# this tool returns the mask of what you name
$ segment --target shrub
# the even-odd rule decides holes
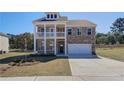
[[[56,56],[53,54],[41,54],[38,53],[34,54],[30,54],[31,57],[36,57],[45,56],[43,57],[50,56]]]
[[[33,62],[33,59],[27,59],[27,62]]]
[[[15,66],[16,64],[16,62],[10,62],[9,65],[11,66]]]
[[[22,63],[29,62],[35,62],[35,59],[33,58],[21,58],[23,59],[19,58],[16,58],[14,61],[9,63],[9,65],[14,66],[20,66],[24,64]]]
[[[15,63],[19,63],[21,59],[18,58],[14,60]]]

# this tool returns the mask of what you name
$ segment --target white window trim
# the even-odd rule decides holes
[[[46,19],[52,20],[57,19],[59,18],[58,14],[52,13],[51,14],[47,14],[46,16]],[[49,15],[49,19],[47,16],[47,15]],[[50,17],[53,15],[53,18]],[[55,17],[56,14],[56,19]]]
[[[50,14],[49,14],[47,14],[47,19],[48,19],[51,19],[50,18]],[[49,15],[49,18],[48,17],[48,15]]]
[[[54,14],[50,14],[50,19],[54,19]]]
[[[92,35],[92,30],[93,32],[92,28],[88,28],[87,30],[87,34],[89,37],[88,30],[89,29],[91,29],[91,34],[89,35]]]
[[[72,27],[68,27],[70,28],[67,28],[67,33],[69,36],[70,34],[68,34],[68,29],[71,29],[71,35],[72,35],[72,31],[73,31]]]
[[[80,36],[82,35],[81,29],[80,27],[77,27],[76,32],[76,36]],[[78,35],[78,30],[77,30],[78,28],[81,33],[80,35]]]
[[[58,18],[58,15],[56,14],[55,14],[54,14],[54,19],[58,19],[57,18]],[[55,17],[55,15],[56,15],[56,17],[56,18]]]

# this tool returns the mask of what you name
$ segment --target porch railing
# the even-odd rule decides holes
[[[65,32],[56,32],[56,36],[59,37],[64,37],[65,36]]]
[[[36,35],[36,37],[44,37],[44,32],[37,32]]]
[[[46,32],[46,37],[53,37],[54,38],[55,37],[55,33],[53,32]],[[56,37],[65,37],[65,32],[56,32]],[[36,35],[37,39],[38,38],[42,37],[43,39],[44,35],[44,32],[37,32]]]
[[[46,32],[46,37],[54,37],[55,36],[54,32]]]

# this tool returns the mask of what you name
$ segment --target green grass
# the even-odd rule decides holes
[[[33,65],[27,66],[12,66],[8,65],[9,62],[13,62],[12,61],[8,59],[15,59],[17,55],[18,56],[23,55],[27,55],[31,53],[15,52],[13,52],[11,53],[0,55],[0,62],[1,60],[0,67],[0,77],[11,77],[26,76],[69,76],[73,75],[71,73],[71,71],[68,59],[66,58],[60,58],[53,56],[46,56],[30,57],[36,60],[34,61],[39,63]],[[8,62],[5,62],[6,61]]]
[[[101,56],[110,58],[115,59],[121,61],[123,61],[124,63],[124,48],[111,48],[113,49],[109,48],[97,48],[96,51],[97,55],[100,55]]]
[[[0,55],[0,59],[11,57],[19,56],[24,55],[28,55],[32,53],[33,52],[9,52],[11,53],[1,54]]]

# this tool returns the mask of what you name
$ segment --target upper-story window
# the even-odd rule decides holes
[[[37,32],[41,32],[41,28],[39,26]]]
[[[41,32],[44,32],[44,28],[41,28]]]
[[[44,32],[44,28],[40,27],[38,27],[38,31],[36,32]]]
[[[57,18],[57,14],[54,14],[54,18]]]
[[[50,15],[48,13],[47,16],[48,20],[50,17]]]
[[[53,14],[51,14],[51,20],[53,18]]]
[[[88,28],[87,34],[90,35],[92,34],[92,29],[90,28]]]
[[[47,13],[46,15],[46,19],[50,20],[54,20],[58,18],[59,18],[59,14],[57,13],[53,13],[55,12],[51,13]]]
[[[71,35],[72,33],[72,29],[70,28],[68,28],[68,35]]]
[[[80,28],[77,28],[77,35],[80,36],[81,36],[81,32]]]

